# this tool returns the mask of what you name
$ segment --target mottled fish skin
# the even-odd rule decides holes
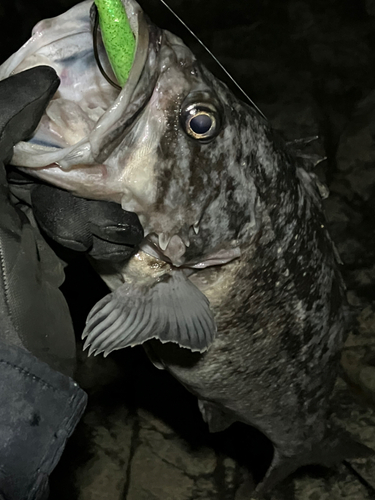
[[[200,157],[201,162],[193,163],[195,177],[174,180],[180,190],[187,186],[192,190],[197,178],[201,184],[201,196],[206,194],[204,186],[215,185],[215,179],[219,179],[215,198],[226,202],[209,205],[201,220],[199,235],[195,236],[186,252],[187,259],[204,258],[204,247],[213,248],[224,241],[238,240],[242,257],[221,267],[209,267],[194,274],[190,279],[209,299],[217,327],[217,336],[207,353],[199,354],[168,344],[152,341],[146,344],[146,350],[190,391],[197,396],[202,406],[210,405],[210,430],[223,430],[223,413],[228,425],[237,420],[259,429],[271,440],[276,450],[274,463],[260,491],[274,485],[274,473],[280,474],[279,479],[302,465],[310,463],[331,464],[328,427],[329,403],[338,368],[339,354],[346,334],[347,312],[344,295],[344,287],[323,213],[319,191],[309,165],[288,148],[277,134],[246,105],[236,100],[221,83],[212,80],[211,84],[223,103],[228,102],[228,127],[223,134],[228,134],[223,141],[230,146],[221,149],[220,144],[206,149],[194,143],[189,144],[192,158]],[[172,197],[173,187],[164,171],[161,189],[165,198]],[[178,163],[175,152],[179,149],[174,147],[171,153],[171,171]],[[222,162],[222,168],[215,167]]]
[[[256,427],[270,439],[275,448],[274,461],[264,481],[258,488],[258,493],[265,491],[300,466],[312,463],[329,465],[349,454],[365,450],[339,450],[329,428],[330,398],[337,374],[340,350],[345,339],[348,310],[345,303],[343,282],[339,272],[332,242],[328,233],[316,182],[293,153],[288,150],[266,123],[257,126],[255,150],[253,139],[242,136],[242,148],[250,152],[244,174],[256,191],[255,217],[257,221],[256,231],[241,247],[241,257],[223,266],[211,267],[196,272],[189,278],[209,299],[217,328],[217,336],[207,352],[200,354],[156,341],[145,343],[145,348],[156,365],[166,369],[197,397],[211,431],[220,431],[237,421]],[[250,111],[244,121],[251,128],[253,117]],[[244,189],[238,184],[235,189]]]
[[[189,278],[209,299],[217,328],[216,337],[207,352],[198,353],[153,340],[144,344],[151,358],[165,368],[196,396],[212,431],[221,430],[236,420],[260,429],[275,446],[274,460],[259,491],[268,488],[301,465],[316,462],[329,465],[339,456],[338,445],[329,433],[329,402],[338,369],[338,358],[345,337],[347,310],[344,295],[344,287],[337,265],[334,248],[328,233],[316,181],[306,161],[293,152],[254,109],[239,100],[197,60],[181,40],[168,33],[151,26],[149,56],[143,73],[141,89],[152,89],[148,101],[133,107],[141,110],[129,127],[125,119],[117,127],[102,135],[96,146],[104,171],[102,178],[95,178],[95,190],[90,179],[90,169],[76,164],[75,169],[63,171],[56,166],[37,170],[39,175],[84,197],[91,190],[92,196],[122,203],[123,208],[139,214],[151,242],[173,264],[197,269]],[[221,123],[220,132],[209,143],[202,143],[187,136],[181,118],[187,106],[195,102],[207,103],[214,107]],[[105,280],[115,290],[126,277],[126,263],[121,273],[114,265],[113,272],[106,270]],[[223,266],[209,267],[226,253]],[[179,239],[167,244],[174,234],[187,243],[179,247]]]
[[[291,468],[284,471],[284,475],[307,463],[329,463],[329,454],[326,439],[330,397],[338,370],[338,359],[346,331],[346,312],[343,284],[337,266],[316,190],[305,171],[296,166],[296,160],[281,150],[277,150],[270,131],[265,129],[261,147],[262,155],[254,160],[251,171],[258,189],[258,213],[261,219],[257,234],[247,247],[243,246],[241,258],[220,268],[208,268],[195,274],[190,278],[209,299],[217,327],[217,336],[207,353],[200,355],[153,341],[147,346],[162,365],[204,404],[211,404],[210,430],[223,430],[221,412],[227,415],[227,425],[237,420],[258,428],[270,439],[275,447],[277,461],[292,457]],[[215,415],[212,416],[212,402],[217,408],[220,428],[216,429]],[[320,458],[313,457],[311,449],[320,444]],[[264,488],[273,485],[271,472]]]

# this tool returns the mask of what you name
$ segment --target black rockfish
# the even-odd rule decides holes
[[[259,491],[266,489],[303,464],[320,463],[329,465],[342,456],[341,444],[330,432],[328,424],[329,402],[338,368],[339,353],[345,336],[346,310],[343,284],[338,268],[334,248],[326,227],[318,187],[307,161],[293,152],[255,109],[237,98],[199,62],[179,38],[147,21],[135,0],[124,1],[137,42],[136,54],[129,80],[119,93],[100,74],[93,53],[90,14],[91,1],[83,2],[60,17],[38,24],[32,39],[0,68],[0,78],[38,64],[49,64],[57,70],[62,83],[31,142],[17,145],[13,162],[46,181],[84,197],[117,202],[140,217],[146,237],[139,251],[128,263],[99,263],[95,266],[112,290],[90,313],[84,335],[91,352],[108,352],[143,342],[153,362],[171,373],[199,399],[199,406],[212,431],[222,430],[236,420],[258,428],[272,441],[276,453]],[[111,73],[102,45],[99,51],[107,71]]]

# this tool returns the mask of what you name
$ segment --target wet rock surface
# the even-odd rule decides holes
[[[238,0],[222,3],[212,0],[170,0],[170,4],[203,39],[269,118],[273,125],[289,140],[318,135],[319,139],[310,146],[310,152],[328,158],[317,167],[317,173],[329,186],[331,194],[324,204],[332,235],[343,262],[342,270],[348,289],[348,297],[356,318],[342,356],[342,376],[337,383],[333,403],[335,422],[375,451],[375,83],[375,2],[371,0],[288,0],[259,0],[249,3]],[[90,395],[89,406],[51,479],[51,499],[110,500],[250,500],[254,485],[264,471],[271,456],[269,444],[262,437],[238,424],[225,432],[211,436],[201,418],[195,399],[165,373],[152,366],[141,349],[136,348],[104,358],[89,359],[80,351],[77,380]],[[311,467],[299,471],[277,488],[269,498],[273,500],[366,500],[375,498],[375,458],[348,461],[330,470]],[[33,24],[42,18],[58,14],[76,2],[39,0],[4,3],[0,14],[2,21],[17,22],[18,33],[7,33],[2,52],[2,60],[25,41]],[[70,299],[71,310],[76,322],[77,333],[81,331],[85,315],[93,303],[107,291],[85,264],[79,261],[68,267],[65,289],[68,298],[75,297],[78,276],[81,302]],[[141,3],[153,21],[183,37],[218,76],[223,75],[212,61],[161,6],[149,0]]]

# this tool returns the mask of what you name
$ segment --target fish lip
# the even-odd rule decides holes
[[[131,70],[127,81],[113,105],[114,109],[122,101],[121,107],[123,108],[122,124],[115,129],[112,134],[106,134],[101,142],[98,137],[90,139],[94,161],[102,164],[115,148],[119,137],[122,139],[124,134],[128,132],[135,121],[147,104],[151,97],[154,85],[150,86],[148,90],[140,101],[139,105],[129,112],[135,96],[140,85],[142,86],[145,71],[149,57],[151,40],[150,39],[150,23],[142,10],[137,11],[137,28],[138,28],[136,49]],[[126,104],[124,107],[124,100]]]

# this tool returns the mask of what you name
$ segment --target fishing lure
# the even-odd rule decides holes
[[[120,85],[113,85],[120,88],[123,87],[127,80],[133,63],[136,45],[136,42],[123,4],[121,0],[95,0],[97,11],[94,32],[94,43],[95,55],[98,62],[97,51],[97,35],[98,23],[100,26],[103,42],[110,62],[115,75]],[[103,74],[111,84],[113,84],[102,71],[101,63],[99,65]]]

